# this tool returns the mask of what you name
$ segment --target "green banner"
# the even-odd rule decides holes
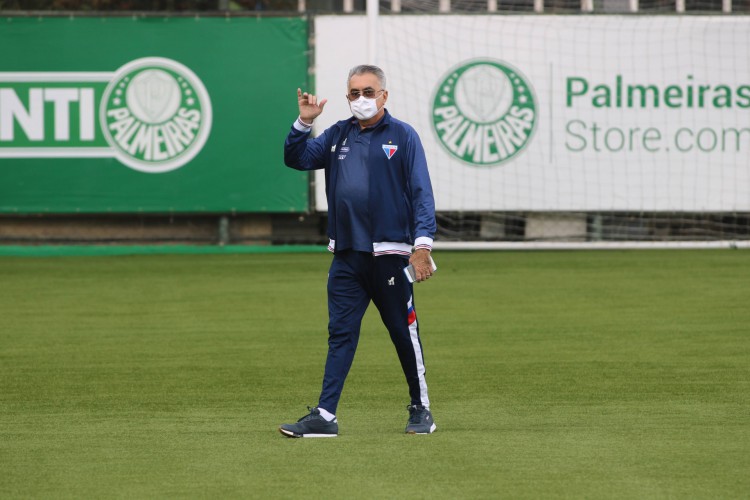
[[[186,18],[182,17],[112,18],[4,18],[0,32],[0,140],[0,213],[265,212],[307,211],[308,207],[308,174],[283,168],[282,144],[296,111],[295,88],[307,86],[307,22],[301,18]]]

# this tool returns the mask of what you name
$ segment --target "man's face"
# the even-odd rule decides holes
[[[354,96],[366,95],[365,97],[379,98],[378,107],[382,107],[387,99],[388,92],[381,88],[379,81],[376,75],[369,73],[364,74],[352,76],[349,82],[348,91],[351,101]]]

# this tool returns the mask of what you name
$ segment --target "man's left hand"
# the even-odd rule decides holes
[[[425,281],[430,278],[433,272],[430,257],[430,251],[426,249],[416,249],[409,259],[410,264],[414,267],[417,282]]]

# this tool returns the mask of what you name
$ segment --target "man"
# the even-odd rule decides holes
[[[396,348],[407,382],[411,399],[406,432],[410,434],[431,434],[436,428],[430,410],[423,355],[413,297],[413,285],[407,279],[403,269],[410,264],[414,267],[416,281],[428,280],[434,271],[430,255],[436,226],[433,195],[424,152],[420,139],[412,127],[392,117],[385,108],[388,97],[384,72],[376,66],[360,65],[349,71],[347,97],[353,117],[336,123],[314,139],[308,140],[314,120],[321,114],[327,101],[297,89],[299,116],[286,139],[284,149],[286,165],[297,170],[325,169],[326,189],[329,211],[328,224],[329,248],[334,254],[328,277],[329,347],[319,404],[294,424],[283,424],[278,430],[287,437],[333,437],[338,435],[338,423],[335,415],[345,380],[351,366],[359,338],[361,321],[370,302],[374,302]]]

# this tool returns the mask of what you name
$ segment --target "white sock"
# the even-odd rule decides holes
[[[326,421],[330,422],[334,420],[335,419],[335,415],[320,407],[316,408],[318,409],[320,414]]]

